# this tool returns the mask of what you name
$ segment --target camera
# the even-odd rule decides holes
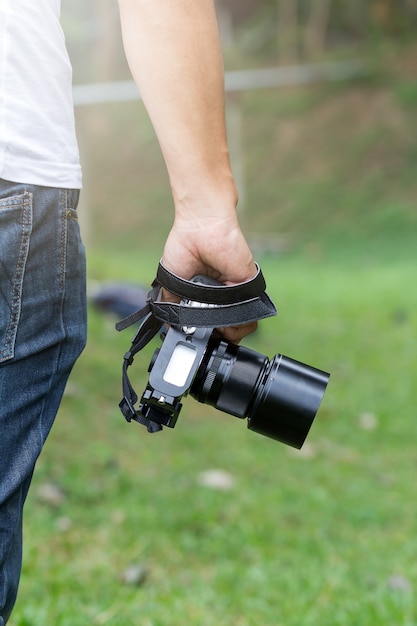
[[[305,441],[326,389],[330,374],[277,353],[272,359],[246,347],[229,342],[211,327],[200,327],[172,325],[168,328],[162,327],[162,346],[155,351],[148,369],[149,379],[140,401],[138,410],[134,409],[127,392],[119,406],[128,422],[133,419],[145,425],[150,433],[160,431],[164,426],[174,428],[182,407],[182,399],[189,394],[197,401],[210,405],[223,412],[241,419],[247,419],[247,427],[253,431],[293,447],[300,449]],[[209,307],[214,305],[185,301],[181,302],[192,307]],[[205,281],[205,277],[195,277],[194,282]],[[130,365],[132,358],[127,352],[126,362]]]

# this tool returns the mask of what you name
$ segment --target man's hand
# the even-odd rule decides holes
[[[163,257],[163,262],[167,269],[188,280],[199,273],[215,279],[221,283],[229,285],[244,282],[252,278],[256,273],[256,267],[250,250],[238,224],[235,213],[231,212],[218,217],[201,218],[201,216],[182,220],[177,218],[166,242]],[[245,336],[256,329],[257,323],[253,323],[221,329],[223,336],[230,341],[237,343]],[[176,300],[175,296],[164,291],[164,300]]]

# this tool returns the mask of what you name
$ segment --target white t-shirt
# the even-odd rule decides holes
[[[60,23],[60,0],[0,0],[0,178],[16,182],[56,187],[81,188],[81,171],[75,129],[72,95],[72,72]]]

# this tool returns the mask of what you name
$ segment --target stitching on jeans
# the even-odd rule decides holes
[[[67,232],[67,222],[68,200],[68,191],[64,188],[61,192],[61,206],[63,206],[62,216],[61,231],[61,287],[64,291],[65,285],[66,261]]]
[[[11,298],[11,306],[9,322],[5,333],[4,348],[0,352],[0,356],[9,357],[13,356],[13,349],[21,308],[21,297],[23,285],[23,276],[28,254],[31,231],[32,231],[32,213],[31,209],[33,197],[33,194],[25,191],[22,195],[19,200],[17,198],[6,205],[1,205],[4,207],[22,207],[21,216],[22,235],[21,236],[18,258],[13,278]]]

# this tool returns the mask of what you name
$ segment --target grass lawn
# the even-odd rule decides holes
[[[131,332],[115,333],[112,320],[90,311],[90,342],[75,370],[54,429],[38,467],[26,511],[25,563],[19,600],[11,626],[85,626],[108,624],[119,626],[219,626],[416,625],[415,582],[417,578],[417,526],[415,508],[417,370],[415,359],[417,316],[416,268],[413,259],[396,263],[312,261],[304,257],[272,257],[261,259],[270,294],[280,310],[279,317],[266,321],[245,344],[270,356],[279,352],[332,372],[327,393],[305,446],[300,453],[248,431],[244,423],[187,398],[176,429],[150,435],[136,424],[127,424],[119,412],[121,358],[130,341]],[[136,385],[142,388],[152,348],[135,360]],[[220,470],[225,481],[219,486],[207,486],[205,478],[210,470]],[[90,256],[91,272],[99,272],[105,255],[95,251]],[[148,270],[155,261],[151,255],[140,264],[143,280],[152,280]]]

